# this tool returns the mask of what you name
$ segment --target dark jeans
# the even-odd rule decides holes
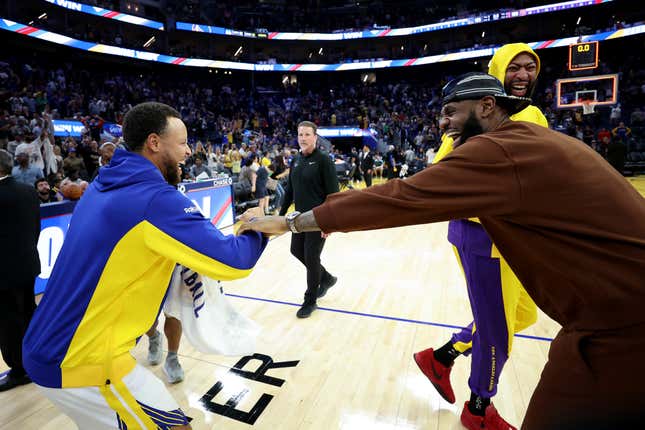
[[[0,294],[2,297],[0,300],[0,348],[3,359],[10,369],[12,376],[21,377],[25,375],[25,371],[22,364],[22,340],[31,319],[36,308],[34,293],[34,278],[18,284],[13,284],[8,289],[0,289]]]
[[[320,257],[326,240],[321,237],[321,231],[292,234],[291,243],[291,253],[307,268],[307,289],[304,296],[304,304],[312,304],[316,303],[318,289],[320,282],[328,280],[331,276],[321,264]]]

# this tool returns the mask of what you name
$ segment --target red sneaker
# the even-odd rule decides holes
[[[461,422],[463,426],[470,430],[480,430],[484,429],[497,430],[517,430],[517,428],[511,425],[502,418],[492,403],[486,408],[484,417],[473,415],[468,408],[469,401],[466,401],[461,416]]]
[[[454,404],[455,402],[455,397],[453,389],[450,382],[450,374],[452,366],[447,367],[435,359],[433,349],[430,348],[423,351],[413,354],[416,363],[425,376],[427,377],[439,393],[447,402]]]

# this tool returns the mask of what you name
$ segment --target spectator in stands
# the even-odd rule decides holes
[[[597,132],[599,152],[601,156],[606,157],[608,147],[611,141],[612,137],[612,132],[603,127]]]
[[[255,174],[255,196],[258,200],[258,205],[263,214],[269,214],[268,208],[269,206],[269,198],[267,184],[269,176],[268,169],[258,162],[258,157],[254,155],[250,168]]]
[[[0,249],[0,293],[2,297],[0,301],[0,349],[4,361],[10,369],[0,381],[0,391],[4,391],[32,382],[23,367],[22,356],[22,343],[23,337],[35,309],[34,286],[36,276],[41,272],[37,244],[40,232],[40,221],[39,200],[33,184],[23,184],[12,177],[12,157],[7,151],[0,149],[0,235],[3,245]]]
[[[208,178],[212,178],[212,174],[208,166],[204,164],[204,159],[199,155],[194,158],[194,163],[192,167],[191,165],[190,172],[190,176],[192,180],[196,179],[201,175],[200,179],[203,179],[204,174]]]
[[[632,134],[631,128],[627,127],[624,122],[620,121],[618,124],[618,126],[613,129],[612,130],[612,135],[615,139],[617,138],[623,141],[625,141],[629,138],[631,137],[631,132]]]
[[[99,167],[99,161],[100,155],[97,140],[92,140],[87,144],[82,144],[78,147],[79,155],[80,155],[87,172],[87,176],[91,178],[94,177]]]
[[[432,147],[429,147],[426,152],[425,157],[426,165],[430,165],[432,164],[436,154],[435,151],[436,150]]]
[[[25,142],[24,135],[25,134],[17,134],[16,136],[15,134],[15,139],[7,143],[7,151],[13,156],[11,157],[15,156],[15,154],[16,148]]]
[[[236,178],[240,175],[241,170],[242,166],[242,157],[241,153],[237,150],[232,150],[231,153],[231,172],[233,177]]]
[[[68,155],[63,161],[63,171],[65,176],[70,177],[74,174],[78,175],[79,178],[87,171],[84,163],[82,159],[77,156],[77,149],[74,147],[70,147],[68,151]]]
[[[224,156],[222,153],[220,146],[216,146],[213,152],[213,145],[208,144],[207,160],[207,164],[209,168],[214,174],[225,173],[226,169],[224,163]]]
[[[34,184],[37,191],[40,202],[39,204],[56,202],[62,200],[62,196],[59,196],[56,192],[52,190],[48,181],[44,178],[38,178]]]
[[[294,202],[296,211],[289,214],[288,218],[296,218],[300,212],[309,210],[324,201],[328,195],[338,192],[339,186],[335,167],[329,156],[317,149],[317,127],[313,122],[303,121],[298,126],[298,143],[300,147],[300,153],[292,162],[280,215],[286,214],[292,202]],[[304,302],[296,314],[298,318],[308,318],[317,307],[317,298],[324,296],[329,288],[337,282],[337,278],[331,275],[321,263],[320,258],[326,239],[328,235],[318,232],[310,233],[301,233],[293,232],[291,239],[291,253],[307,268],[307,287],[304,297]]]
[[[60,172],[50,174],[47,178],[49,184],[52,191],[56,193],[56,199],[59,201],[63,200],[64,198],[61,191],[61,183],[63,179],[62,171],[58,171]]]
[[[46,140],[49,144],[49,135],[48,130],[44,129],[39,135],[35,136],[31,133],[26,135],[27,140],[16,147],[15,152],[16,154],[24,152],[24,153],[28,154],[30,167],[35,167],[42,171],[44,170],[45,166],[42,153],[42,149]],[[30,140],[32,141],[30,143],[26,142]]]
[[[113,157],[114,152],[116,148],[115,144],[111,142],[104,142],[99,149],[98,168],[94,172],[94,174],[90,181],[92,181],[98,176],[100,169],[108,165]]]
[[[398,177],[398,171],[400,164],[397,159],[398,157],[396,149],[394,145],[389,145],[388,150],[385,156],[384,162],[385,168],[387,172],[387,180],[392,179]]]
[[[373,168],[374,175],[380,179],[383,177],[384,163],[382,154],[378,153],[376,153],[374,157],[374,170]]]
[[[254,160],[254,156],[249,156],[243,160],[243,165],[240,170],[238,178],[238,182],[242,184],[243,189],[250,190],[250,193],[256,193],[256,182],[257,176],[255,171],[251,167]]]
[[[104,119],[99,116],[97,111],[83,121],[89,132],[92,139],[97,141],[97,142],[101,140],[101,133],[103,129],[103,126],[105,122]]]
[[[42,170],[34,166],[30,166],[29,161],[29,156],[27,152],[19,152],[16,156],[16,160],[17,164],[11,172],[11,174],[15,181],[28,185],[32,187],[36,180],[43,177]]]
[[[100,156],[98,162],[99,168],[109,165],[112,158],[116,149],[116,145],[111,142],[104,142],[99,149]]]

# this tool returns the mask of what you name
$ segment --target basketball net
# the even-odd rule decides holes
[[[591,100],[586,100],[582,102],[583,114],[583,115],[587,115],[592,114],[595,112],[595,103]]]

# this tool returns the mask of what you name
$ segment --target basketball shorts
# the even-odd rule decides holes
[[[74,421],[80,430],[90,430],[139,429],[152,430],[160,429],[165,430],[176,426],[189,424],[187,418],[165,386],[163,382],[147,369],[137,364],[134,369],[119,381],[112,381],[108,384],[100,387],[57,388],[38,387],[51,402]]]

